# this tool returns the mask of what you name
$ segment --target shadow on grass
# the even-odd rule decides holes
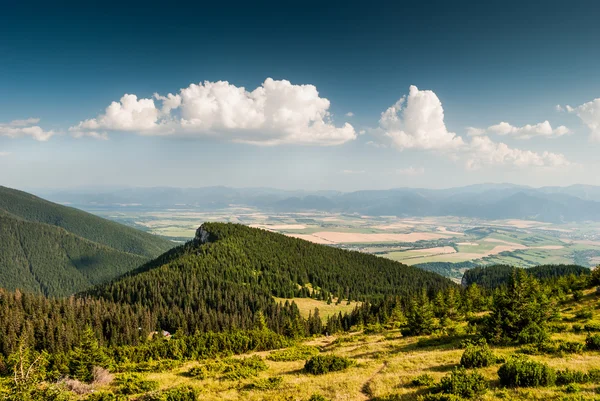
[[[459,364],[453,363],[449,363],[451,364],[440,365],[431,367],[426,370],[428,370],[434,372],[449,372],[453,370],[455,368],[459,366]]]

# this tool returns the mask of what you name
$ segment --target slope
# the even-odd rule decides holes
[[[135,268],[147,261],[145,257],[116,250],[74,235],[61,228],[45,224],[30,222],[13,217],[3,212],[0,216],[0,267],[2,271],[0,278],[0,287],[12,290],[19,289],[54,296],[64,296],[72,294],[109,280]]]
[[[93,215],[86,212],[47,201],[25,192],[20,191],[0,186],[0,209],[14,216],[27,221],[47,224],[60,227],[73,234],[97,243],[105,245],[116,250],[151,258],[156,257],[170,248],[174,245],[169,241]]]
[[[409,296],[427,290],[431,293],[454,285],[450,280],[435,274],[372,255],[325,246],[267,231],[229,223],[205,223],[198,229],[195,240],[168,252],[157,259],[113,282],[94,288],[86,294],[112,302],[127,304],[140,304],[153,310],[157,315],[159,326],[168,330],[183,328],[188,332],[224,329],[228,327],[248,328],[252,326],[257,312],[262,311],[273,326],[286,324],[279,316],[296,311],[283,311],[273,298],[312,297],[325,300],[337,298],[362,301],[380,299],[386,296]]]

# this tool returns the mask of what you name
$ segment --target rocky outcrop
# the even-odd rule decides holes
[[[210,242],[211,242],[211,234],[201,225],[196,231],[195,237],[195,241],[199,243],[200,244],[204,244]]]

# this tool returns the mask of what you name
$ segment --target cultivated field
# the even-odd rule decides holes
[[[207,211],[192,209],[176,209],[149,211],[126,208],[91,211],[103,216],[170,239],[177,242],[183,242],[192,238],[198,226],[207,221],[219,221],[239,223],[276,232],[321,244],[372,253],[408,264],[425,266],[435,263],[463,263],[459,267],[436,270],[458,280],[465,263],[470,266],[503,263],[526,267],[545,263],[574,263],[592,267],[600,262],[600,223],[572,224],[559,225],[527,220],[485,220],[453,217],[449,216],[441,217],[404,218],[393,216],[368,216],[353,214],[310,212],[296,213],[274,213],[247,207],[230,207],[225,209]]]

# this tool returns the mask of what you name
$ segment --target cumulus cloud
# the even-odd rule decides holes
[[[374,133],[390,143],[395,147],[399,149],[449,150],[458,148],[464,145],[462,138],[454,133],[447,130],[444,121],[444,111],[441,103],[435,92],[428,90],[420,90],[415,86],[410,86],[409,95],[401,98],[392,106],[382,113],[379,122],[379,127]]]
[[[175,94],[161,95],[155,93],[153,99],[139,99],[134,95],[126,94],[117,102],[113,102],[102,115],[83,121],[69,130],[78,135],[93,133],[99,135],[112,131],[137,133],[143,135],[174,135],[192,137],[215,137],[230,141],[264,145],[295,144],[318,145],[338,145],[356,138],[356,132],[348,122],[339,128],[333,124],[329,110],[330,104],[328,99],[320,97],[316,87],[312,85],[295,85],[286,80],[274,80],[268,77],[263,84],[251,92],[224,81],[193,84]]]
[[[346,116],[349,117],[353,117],[354,115],[354,113],[353,112],[350,112],[346,113]]]
[[[559,126],[553,129],[548,120],[537,124],[528,124],[521,127],[514,126],[506,122],[501,122],[498,124],[490,126],[486,129],[481,131],[480,135],[484,133],[495,134],[503,136],[511,136],[520,139],[529,139],[534,137],[555,138],[565,135],[572,134],[571,130],[564,126]],[[470,128],[473,130],[478,130],[476,129]]]
[[[425,172],[425,168],[421,167],[416,168],[412,166],[406,168],[398,169],[395,171],[397,175],[412,176],[423,175]]]
[[[571,164],[564,155],[555,153],[547,152],[539,153],[527,150],[512,148],[505,144],[492,141],[488,136],[476,136],[472,140],[469,146],[466,163],[467,169],[476,169],[488,165],[510,165],[518,167],[528,167],[532,166],[541,167],[563,167]]]
[[[46,131],[36,124],[41,120],[37,118],[30,118],[25,120],[14,120],[6,124],[0,124],[0,136],[3,136],[11,138],[16,138],[29,136],[39,141],[46,141],[56,134],[53,130]]]
[[[467,127],[467,135],[470,136],[477,136],[484,135],[486,132],[486,130],[484,129],[473,127]]]
[[[565,106],[566,111],[570,113],[575,113],[581,120],[590,130],[590,139],[596,141],[600,141],[600,97],[576,107],[572,107],[568,105]]]
[[[487,134],[492,133],[523,138],[534,136],[562,136],[571,132],[563,126],[553,129],[547,121],[539,124],[514,127],[507,123],[503,123],[484,129],[467,126],[467,136],[471,138],[469,142],[447,129],[444,120],[444,113],[442,105],[436,94],[429,90],[421,90],[411,85],[408,97],[403,97],[381,115],[378,128],[369,131],[378,141],[368,141],[367,145],[378,146],[391,145],[401,150],[414,149],[443,152],[449,158],[456,161],[464,160],[467,169],[476,169],[484,166],[507,165],[518,167],[560,167],[571,165],[564,155],[550,152],[541,153],[510,147],[504,143],[493,141]],[[405,173],[414,174],[420,171],[408,169]]]

